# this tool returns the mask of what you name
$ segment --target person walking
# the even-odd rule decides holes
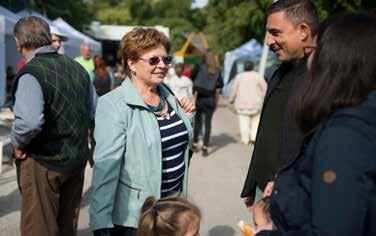
[[[84,171],[89,156],[87,137],[89,128],[94,117],[96,97],[94,89],[85,70],[75,61],[63,55],[57,53],[56,49],[51,45],[52,41],[48,24],[38,17],[31,16],[20,19],[14,26],[14,36],[18,50],[27,61],[23,67],[16,76],[12,97],[15,102],[13,108],[15,120],[11,130],[11,138],[14,149],[13,156],[16,160],[17,175],[19,188],[21,195],[21,223],[20,227],[22,236],[47,236],[76,235],[78,218],[84,179]]]
[[[105,62],[101,56],[97,55],[95,56],[94,57],[94,70],[90,75],[91,80],[92,80],[96,90],[98,96],[102,96],[110,91],[114,88],[113,83],[114,85],[114,79],[112,73],[113,72],[108,71],[106,67]]]
[[[175,69],[171,68],[176,73],[172,73],[172,76],[165,82],[179,99],[186,98],[192,101],[193,101],[193,84],[190,78],[187,77],[183,75],[184,64],[180,63],[175,66]]]
[[[304,50],[305,46],[313,44],[315,35],[318,27],[318,15],[314,4],[309,0],[279,0],[272,4],[267,10],[267,23],[266,27],[268,31],[266,42],[275,53],[277,57],[282,63],[273,75],[269,82],[261,114],[260,121],[250,166],[248,172],[241,196],[249,210],[254,202],[256,196],[261,200],[265,188],[268,192],[273,183],[274,176],[278,169],[287,163],[298,153],[303,137],[302,133],[298,127],[291,111],[291,104],[300,88],[302,83],[306,80],[307,75],[306,60],[310,50]]]
[[[263,100],[267,89],[267,84],[263,77],[258,73],[253,70],[255,65],[250,61],[244,61],[244,72],[237,74],[234,80],[231,93],[229,99],[229,103],[234,103],[236,108],[239,121],[239,125],[241,137],[241,142],[248,145],[249,141],[254,143],[256,138],[257,129],[258,127]]]
[[[203,62],[198,65],[199,69],[197,74],[193,83],[193,91],[196,103],[196,114],[194,132],[194,143],[192,147],[193,151],[199,151],[198,146],[199,136],[202,131],[202,120],[205,120],[204,124],[205,130],[203,134],[203,141],[202,152],[203,156],[207,156],[211,132],[211,124],[213,115],[218,105],[219,99],[220,90],[223,86],[223,82],[221,76],[221,72],[220,70],[214,54],[210,49],[205,54],[203,58]]]
[[[141,212],[141,208],[146,198],[152,195],[158,199],[163,197],[180,195],[186,197],[187,189],[189,150],[192,138],[192,122],[194,118],[194,104],[187,99],[183,99],[178,101],[163,82],[173,58],[168,54],[170,50],[170,43],[167,37],[156,29],[136,27],[124,36],[121,43],[121,54],[123,65],[129,78],[124,81],[122,85],[99,99],[95,122],[96,126],[94,136],[96,141],[90,210],[90,226],[95,235],[133,235],[137,227]]]
[[[346,14],[329,18],[320,27],[317,37],[317,43],[306,48],[315,50],[308,60],[309,69],[308,80],[299,94],[296,103],[296,117],[299,126],[304,133],[305,137],[299,153],[291,162],[279,171],[273,190],[270,194],[270,214],[277,229],[272,231],[264,229],[256,236],[283,236],[287,235],[312,236],[326,236],[333,235],[350,236],[354,235],[365,236],[372,236],[376,234],[376,154],[376,47],[368,47],[376,41],[376,17],[364,14]]]

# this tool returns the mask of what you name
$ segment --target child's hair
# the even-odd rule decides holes
[[[270,213],[270,197],[265,197],[263,198],[257,203],[260,207],[261,208],[266,220],[267,220],[268,223],[272,221]]]
[[[201,218],[201,213],[198,207],[197,207],[185,199],[178,197],[169,197],[156,200],[155,197],[151,196],[146,199],[141,211],[141,215],[137,232],[137,236],[183,236],[187,233],[188,229],[193,222],[199,224]]]

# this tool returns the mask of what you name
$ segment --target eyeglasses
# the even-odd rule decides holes
[[[161,60],[162,60],[165,65],[170,65],[172,63],[173,57],[171,56],[166,56],[160,57],[155,56],[151,57],[148,59],[140,58],[138,58],[149,63],[149,65],[153,66],[158,65]]]

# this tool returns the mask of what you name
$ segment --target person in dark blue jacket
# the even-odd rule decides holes
[[[376,235],[376,73],[376,17],[364,14],[347,14],[329,18],[320,27],[314,48],[314,54],[308,59],[309,77],[296,104],[296,113],[297,121],[305,136],[300,154],[278,172],[271,196],[270,209],[271,217],[278,230],[272,231],[265,230],[259,232],[257,236],[273,235],[304,236],[347,236],[361,235],[365,236]]]

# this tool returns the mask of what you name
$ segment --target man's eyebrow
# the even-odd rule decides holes
[[[278,33],[283,32],[281,30],[274,28],[267,28],[267,31],[271,33]]]

